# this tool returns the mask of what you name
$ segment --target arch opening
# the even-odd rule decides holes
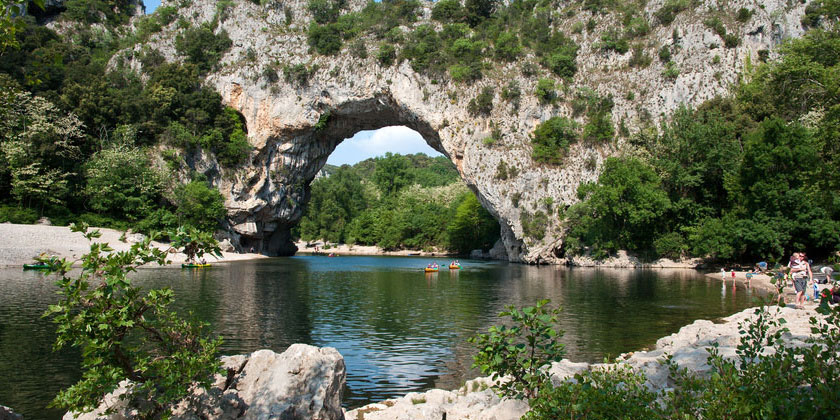
[[[444,147],[436,130],[427,122],[417,117],[385,98],[372,98],[366,100],[347,102],[337,107],[322,106],[317,124],[292,132],[281,133],[272,140],[273,146],[262,151],[268,181],[257,194],[267,198],[266,205],[232,220],[234,231],[240,235],[239,244],[243,250],[263,253],[269,255],[293,255],[298,249],[294,243],[295,237],[291,231],[301,222],[303,211],[312,198],[312,184],[339,146],[357,134],[385,128],[411,131],[438,155],[437,159],[445,159],[454,164],[455,179],[464,191],[476,192],[475,186],[466,181],[459,167],[459,157],[453,158]],[[498,228],[498,218],[491,210],[490,217]],[[478,197],[478,206],[483,208],[487,205]],[[388,143],[387,135],[382,137],[380,145]]]

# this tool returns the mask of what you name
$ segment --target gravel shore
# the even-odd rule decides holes
[[[78,259],[85,253],[89,251],[89,241],[80,233],[70,231],[69,227],[41,225],[24,225],[5,223],[0,225],[0,267],[14,267],[33,262],[33,258],[43,253],[70,259]],[[117,251],[130,249],[131,243],[119,241],[123,233],[112,229],[98,228],[102,234],[101,238],[96,239],[96,242],[107,243]],[[223,257],[217,260],[210,256],[206,258],[208,262],[214,263],[263,258],[268,258],[259,254],[242,254],[223,252]],[[179,263],[185,261],[185,256],[181,254],[170,254],[170,260],[174,263]],[[169,249],[168,244],[153,242],[154,246],[163,249]]]

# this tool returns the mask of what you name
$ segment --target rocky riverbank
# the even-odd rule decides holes
[[[252,419],[267,418],[335,420],[439,420],[443,418],[450,420],[510,420],[519,419],[528,409],[527,403],[519,400],[500,399],[490,388],[491,380],[485,377],[468,381],[458,390],[433,389],[422,393],[414,393],[347,411],[341,408],[340,399],[345,380],[345,369],[343,357],[334,349],[295,344],[280,355],[265,349],[247,355],[224,357],[223,362],[228,371],[227,375],[217,375],[214,387],[207,391],[199,390],[175,409],[173,419]],[[679,367],[701,373],[709,372],[707,347],[716,346],[723,357],[734,358],[740,337],[738,325],[754,316],[755,307],[719,320],[699,320],[682,328],[676,333],[658,340],[653,350],[628,353],[620,356],[618,363],[626,364],[647,376],[647,386],[656,391],[673,386],[667,367],[662,364],[668,354]],[[805,310],[771,307],[770,311],[785,319],[788,330],[782,337],[792,344],[804,344],[810,335],[809,317],[815,316],[813,304]],[[67,414],[63,419],[129,419],[134,418],[118,395],[126,391],[122,388],[106,397],[106,401],[97,411],[77,417]],[[577,363],[567,360],[551,366],[552,380],[557,383],[587,369],[604,368],[605,364]],[[110,415],[103,414],[107,407],[116,411]]]
[[[43,253],[69,259],[77,259],[89,251],[90,242],[80,233],[70,231],[69,227],[42,225],[27,225],[4,223],[0,225],[0,255],[0,267],[17,267],[33,262],[33,258]],[[129,249],[133,243],[141,239],[136,235],[126,235],[125,242],[119,240],[125,233],[112,229],[98,228],[103,235],[95,242],[106,242],[117,251],[121,251]],[[257,254],[241,254],[223,251],[221,258],[217,260],[212,257],[207,258],[208,262],[214,263],[263,258],[267,257]],[[174,253],[168,258],[174,263],[185,262],[185,255]],[[153,246],[163,249],[169,249],[169,244],[153,242]]]
[[[326,244],[323,242],[313,242],[299,241],[295,243],[298,249],[298,253],[306,253],[317,254],[315,253],[342,255],[375,256],[417,256],[446,257],[456,255],[446,251],[431,250],[433,251],[415,250],[403,250],[387,251],[377,246],[354,245],[344,244]]]

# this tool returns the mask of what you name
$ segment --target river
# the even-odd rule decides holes
[[[295,342],[334,347],[344,356],[347,368],[347,385],[343,401],[350,408],[428,388],[456,388],[479,373],[471,368],[473,349],[466,339],[500,322],[497,314],[508,305],[531,305],[543,297],[563,307],[560,323],[569,360],[599,362],[605,357],[653,346],[657,339],[672,333],[696,319],[716,319],[751,306],[753,291],[687,270],[587,269],[462,260],[462,270],[425,274],[421,268],[434,259],[413,257],[354,257],[298,256],[215,265],[209,269],[190,270],[174,268],[142,269],[131,278],[144,288],[171,287],[176,293],[176,309],[183,313],[191,311],[224,338],[223,354],[239,354],[266,348],[279,352]],[[57,299],[54,279],[37,272],[0,268],[0,379],[0,405],[10,406],[28,419],[58,419],[61,411],[44,408],[58,390],[75,382],[80,376],[78,351],[72,349],[53,354],[54,326],[40,315]],[[444,267],[449,260],[436,259]]]

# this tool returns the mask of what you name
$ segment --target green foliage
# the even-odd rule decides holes
[[[38,260],[50,266],[49,272],[58,273],[59,303],[50,306],[46,314],[57,325],[55,350],[69,346],[80,348],[82,355],[82,377],[80,381],[59,393],[53,402],[54,406],[76,412],[87,412],[97,407],[106,393],[114,391],[122,380],[127,379],[134,383],[129,392],[129,403],[138,409],[141,415],[151,417],[165,416],[176,402],[187,396],[193,385],[210,386],[212,375],[222,370],[216,355],[222,339],[206,337],[203,324],[183,320],[167,308],[175,298],[171,289],[157,289],[144,292],[132,285],[127,275],[146,263],[166,264],[166,252],[151,246],[153,236],[125,251],[115,252],[105,243],[91,243],[90,252],[81,257],[82,269],[73,271],[73,277],[69,276],[72,262],[54,257],[42,257]],[[81,232],[90,240],[101,236],[98,231],[87,232],[87,225],[71,226],[72,231]],[[195,245],[200,249],[212,249],[216,242],[211,238]]]
[[[567,236],[571,239],[567,246],[574,252],[579,252],[583,243],[592,247],[594,256],[602,257],[619,249],[650,250],[658,231],[662,232],[665,227],[664,217],[671,204],[667,195],[661,187],[661,180],[651,167],[637,158],[608,158],[604,164],[604,169],[596,184],[582,184],[577,191],[581,202],[572,206],[567,213],[570,229]]]
[[[39,215],[35,210],[27,208],[23,208],[16,206],[0,205],[0,223],[29,224],[33,224],[39,219]]]
[[[393,45],[386,43],[381,43],[378,51],[376,55],[377,61],[384,66],[389,66],[393,65],[396,57],[396,51]]]
[[[474,249],[489,250],[500,237],[500,230],[499,223],[483,208],[474,194],[470,193],[464,193],[461,199],[455,201],[456,209],[454,217],[447,227],[448,242],[451,248],[461,254],[467,254]]]
[[[705,25],[710,28],[724,40],[724,44],[726,48],[734,48],[740,45],[740,39],[736,36],[738,35],[728,34],[726,28],[718,16],[714,16],[703,21]]]
[[[333,55],[338,53],[341,49],[343,44],[343,40],[340,27],[335,24],[319,25],[313,22],[310,26],[307,33],[308,39],[308,43],[318,54],[327,55]]]
[[[223,55],[231,47],[232,42],[224,28],[216,34],[212,26],[208,24],[204,24],[198,27],[189,28],[178,34],[175,41],[176,50],[178,54],[185,57],[187,62],[195,65],[200,73],[205,73],[210,71],[217,67]]]
[[[624,54],[629,51],[629,43],[627,39],[622,36],[615,30],[610,30],[601,35],[601,40],[598,44],[599,48],[604,51],[614,51],[620,54]]]
[[[666,45],[663,45],[659,50],[658,55],[661,62],[666,63],[670,62],[671,60],[672,55],[671,51],[670,46]]]
[[[468,111],[473,115],[477,115],[481,114],[485,115],[489,115],[493,108],[494,90],[491,86],[485,86],[476,97],[469,102],[468,107]]]
[[[523,233],[526,237],[541,241],[545,236],[546,230],[548,226],[548,215],[540,210],[535,211],[533,214],[524,210],[520,214],[520,222],[523,229]]]
[[[176,214],[183,225],[191,226],[202,231],[213,232],[216,230],[222,217],[226,216],[226,211],[224,205],[224,200],[218,190],[211,188],[204,180],[195,180],[187,184],[179,185],[175,190],[175,198],[177,209]]]
[[[429,158],[422,154],[403,156],[386,154],[386,156],[332,169],[328,177],[317,179],[311,186],[311,197],[300,223],[300,235],[303,240],[323,240],[339,243],[377,245],[385,249],[429,249],[433,247],[463,252],[491,246],[498,237],[498,224],[474,201],[467,205],[463,204],[472,193],[458,182],[459,176],[451,162],[445,157]]]
[[[543,367],[551,362],[560,361],[565,353],[564,345],[557,341],[564,333],[556,328],[560,308],[548,308],[549,300],[538,300],[535,306],[518,309],[511,305],[505,311],[500,313],[500,317],[510,318],[509,322],[510,326],[491,326],[487,334],[479,334],[469,340],[479,351],[474,357],[474,367],[479,368],[483,374],[490,374],[493,380],[509,375],[512,380],[494,384],[494,388],[500,396],[519,398],[534,398],[542,388],[551,387],[550,375]]]
[[[317,66],[309,67],[303,63],[299,63],[294,65],[283,65],[283,72],[285,82],[296,84],[297,86],[304,87],[309,85],[309,81],[317,69]]]
[[[111,215],[121,219],[137,220],[147,213],[159,200],[163,184],[163,176],[155,170],[145,152],[135,147],[127,146],[114,146],[100,151],[93,155],[85,166],[85,178],[86,182],[85,191],[90,206],[93,210]]]
[[[670,25],[676,17],[676,15],[685,10],[689,7],[689,0],[666,0],[662,7],[654,13],[654,17],[664,26]]]
[[[662,73],[662,76],[667,79],[672,81],[676,79],[680,74],[679,69],[676,64],[676,63],[672,61],[668,61],[666,64],[665,69]]]
[[[552,117],[537,126],[531,139],[532,149],[531,155],[535,162],[550,164],[560,164],[562,161],[570,145],[579,139],[577,124],[573,121],[564,117]]]
[[[494,45],[495,50],[494,53],[496,58],[508,62],[512,62],[516,60],[520,54],[522,50],[519,39],[513,32],[501,32],[496,39]]]
[[[309,0],[307,7],[308,9],[313,15],[314,20],[319,24],[331,23],[337,21],[341,9],[344,5],[344,0]]]
[[[573,419],[656,419],[658,412],[656,402],[657,394],[647,389],[645,383],[646,379],[643,374],[634,372],[629,366],[619,365],[599,367],[574,375],[574,381],[568,380],[552,387],[550,382],[540,390],[536,397],[529,400],[530,410],[522,419],[568,418]]]
[[[557,93],[555,89],[555,82],[550,79],[542,78],[538,80],[535,90],[535,95],[539,99],[540,103],[545,104],[550,104],[554,103],[557,99]]]
[[[459,0],[441,0],[436,2],[432,10],[432,19],[446,23],[459,22],[464,20],[465,16],[465,12]]]
[[[811,317],[813,339],[805,346],[791,346],[782,340],[787,330],[784,326],[785,320],[764,307],[757,308],[752,319],[738,324],[741,335],[735,358],[725,357],[714,347],[709,348],[708,364],[711,368],[710,375],[701,376],[678,368],[670,361],[671,374],[679,385],[665,395],[663,411],[673,418],[741,418],[746,413],[763,418],[817,418],[836,409],[836,396],[840,392],[838,354],[840,347],[840,308],[828,308],[827,300],[823,300],[819,311],[826,316],[823,320]],[[773,351],[765,350],[769,346]]]

